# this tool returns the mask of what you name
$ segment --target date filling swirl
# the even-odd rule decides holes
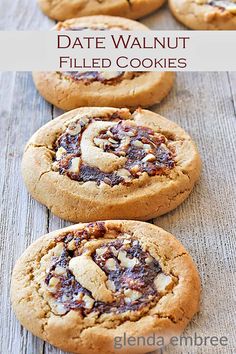
[[[75,81],[83,81],[85,85],[88,85],[94,82],[98,81],[103,84],[109,85],[113,85],[121,81],[126,78],[127,79],[133,79],[133,78],[138,76],[140,74],[136,73],[127,73],[120,71],[109,72],[103,71],[84,72],[80,72],[74,71],[76,72],[64,72],[63,75],[65,77],[69,77]]]
[[[95,311],[98,316],[105,313],[123,313],[127,311],[139,311],[143,309],[149,310],[158,302],[160,298],[173,288],[175,281],[172,276],[164,274],[158,261],[152,257],[149,251],[142,249],[140,242],[131,235],[114,228],[108,229],[103,222],[95,222],[82,229],[70,232],[57,238],[54,255],[51,260],[51,265],[44,280],[46,287],[52,298],[51,305],[52,310],[55,314],[63,315],[72,310],[79,311],[83,317]]]
[[[67,176],[71,179],[83,183],[92,181],[98,184],[104,183],[112,187],[119,184],[130,185],[132,181],[139,178],[145,173],[149,176],[167,176],[176,165],[175,158],[175,150],[169,139],[163,134],[155,132],[151,129],[144,126],[138,125],[132,119],[131,113],[127,110],[119,111],[120,112],[109,117],[85,117],[75,118],[69,122],[66,131],[55,141],[55,158],[53,164],[53,170]]]

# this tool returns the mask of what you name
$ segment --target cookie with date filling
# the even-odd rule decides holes
[[[69,110],[85,106],[100,106],[123,107],[147,107],[156,104],[166,97],[173,85],[175,74],[172,72],[129,72],[120,70],[121,71],[95,71],[91,72],[87,71],[78,72],[74,71],[46,72],[39,72],[33,73],[34,82],[38,91],[47,101],[64,110]],[[88,29],[95,30],[138,30],[145,31],[149,29],[145,26],[135,21],[109,16],[93,16],[89,17],[69,20],[59,24],[54,28],[58,31],[68,30],[81,31]]]
[[[94,108],[81,108],[67,113],[53,120],[38,130],[28,142],[23,156],[22,167],[23,178],[29,191],[34,198],[49,208],[56,215],[64,219],[75,222],[82,221],[92,221],[102,219],[129,219],[148,220],[168,212],[176,207],[186,199],[198,178],[200,170],[200,158],[194,143],[186,132],[174,123],[151,111],[139,109],[132,113],[127,109],[105,108]]]
[[[198,30],[236,30],[236,0],[169,0],[169,6],[174,16],[187,27]]]
[[[76,17],[95,15],[104,15],[119,16],[134,19],[136,19],[147,15],[161,7],[166,0],[98,0],[72,0],[38,0],[40,6],[42,10],[45,14],[51,18],[58,20],[64,20]]]
[[[11,290],[11,300],[17,317],[23,326],[37,336],[63,350],[82,354],[117,353],[114,348],[115,337],[136,337],[154,335],[165,338],[166,345],[169,337],[180,334],[198,310],[200,293],[200,280],[192,259],[182,245],[169,233],[154,225],[135,221],[106,221],[75,225],[51,233],[40,238],[29,247],[18,261],[13,272]],[[118,353],[144,353],[156,348],[142,345],[137,348],[132,346],[119,349]]]

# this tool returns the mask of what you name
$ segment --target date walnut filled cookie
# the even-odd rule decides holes
[[[126,72],[122,70],[118,71],[109,72],[105,71],[98,71],[90,72],[86,71],[78,72],[35,72],[33,76],[36,87],[41,95],[48,101],[54,105],[64,110],[69,110],[80,107],[89,106],[137,107],[138,106],[147,107],[159,102],[166,97],[173,85],[175,74],[172,72]],[[67,30],[82,31],[86,29],[97,30],[135,30],[148,31],[147,27],[134,21],[110,16],[93,16],[89,17],[69,20],[62,23],[58,23],[55,29],[59,31]]]
[[[169,0],[169,5],[172,12],[177,19],[185,25],[190,28],[200,30],[236,30],[236,0]]]
[[[59,20],[64,20],[76,17],[95,15],[108,15],[125,17],[135,19],[142,17],[152,12],[162,6],[165,0],[98,0],[100,1],[94,0],[38,0],[41,8],[46,15],[54,19]]]
[[[200,284],[199,276],[191,258],[183,247],[173,236],[157,226],[141,222],[129,221],[107,221],[87,224],[80,224],[56,231],[42,237],[32,244],[18,261],[13,272],[11,291],[11,297],[14,310],[21,324],[35,335],[66,351],[84,354],[102,353],[106,354],[119,353],[142,353],[147,352],[148,347],[127,347],[114,351],[114,338],[124,336],[144,337],[154,333],[166,340],[171,336],[180,334],[197,311],[199,306]]]
[[[105,108],[81,108],[67,113],[48,123],[36,132],[27,144],[23,157],[22,170],[24,180],[29,191],[35,199],[48,207],[55,214],[60,217],[74,222],[83,221],[92,221],[102,219],[135,219],[148,220],[172,210],[187,198],[199,176],[200,168],[200,158],[194,143],[186,132],[174,123],[150,111],[139,109],[132,113],[127,109]]]

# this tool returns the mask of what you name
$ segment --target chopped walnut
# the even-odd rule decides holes
[[[94,139],[94,143],[97,147],[101,148],[105,148],[104,147],[107,142],[105,139],[95,138]]]
[[[113,139],[114,138],[108,138],[108,141],[113,144],[118,144],[118,141]]]
[[[144,162],[151,162],[156,160],[156,159],[155,155],[151,154],[149,154],[145,156],[142,160]]]
[[[67,153],[66,149],[62,147],[61,147],[57,150],[56,155],[56,159],[59,160],[61,159],[63,155]]]
[[[56,270],[53,272],[57,275],[62,275],[66,273],[66,269],[64,267],[58,266],[54,269]]]
[[[149,144],[143,144],[143,146],[144,150],[148,150],[148,151],[152,149],[151,145]]]
[[[129,181],[131,178],[132,177],[130,172],[126,169],[121,169],[117,171],[117,175],[123,178],[124,178],[125,181]]]
[[[172,287],[173,283],[172,281],[172,277],[163,273],[159,273],[156,278],[155,277],[154,283],[158,291],[158,292],[162,293],[168,290]]]
[[[100,77],[105,80],[110,80],[118,77],[122,75],[123,73],[124,72],[117,71],[111,72],[105,71],[101,71],[99,74]]]
[[[106,247],[104,248],[98,248],[96,251],[97,256],[102,256],[105,252],[106,254],[107,248]]]
[[[138,259],[136,258],[135,257],[131,259],[127,257],[127,255],[126,251],[121,250],[118,255],[118,259],[120,260],[122,266],[126,267],[127,268],[133,268],[137,263],[138,265]]]
[[[52,307],[52,312],[57,315],[63,315],[67,313],[68,311],[66,307],[61,303],[57,302],[53,303],[50,303],[51,309]]]
[[[79,157],[75,157],[77,158],[73,158],[71,161],[71,164],[69,168],[69,172],[76,173],[78,173],[79,172],[81,159]]]
[[[115,246],[111,246],[110,248],[114,256],[117,256],[119,251],[115,249],[117,248],[113,247]]]
[[[130,141],[131,141],[129,136],[124,136],[126,137],[123,137],[120,143],[120,148],[123,149],[123,150],[128,148],[130,143]]]
[[[74,239],[70,241],[67,246],[67,249],[71,251],[75,250],[76,248],[75,240]]]
[[[133,290],[129,289],[128,289],[124,291],[125,298],[125,302],[128,303],[132,302],[138,299],[142,296],[142,295],[143,294],[138,291]]]
[[[49,282],[49,291],[53,293],[55,293],[57,290],[57,286],[60,282],[61,281],[57,278],[55,277],[52,277]]]
[[[106,284],[107,288],[113,292],[117,291],[116,290],[116,287],[114,282],[110,280],[107,280]]]
[[[153,262],[153,258],[150,256],[149,256],[145,259],[145,263],[148,264],[152,263]]]
[[[116,268],[117,268],[115,259],[111,258],[110,258],[106,261],[105,265],[108,270],[113,271],[111,270],[116,270]]]
[[[95,301],[93,300],[95,299],[93,299],[87,295],[84,295],[83,298],[83,300],[85,304],[85,308],[90,309],[93,307]]]
[[[133,145],[138,148],[143,148],[144,146],[144,144],[139,140],[135,140],[134,142],[133,140]]]
[[[64,247],[63,243],[58,243],[54,249],[53,248],[53,252],[54,256],[60,256],[64,249]]]

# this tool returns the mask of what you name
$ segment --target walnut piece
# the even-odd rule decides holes
[[[86,295],[84,295],[83,298],[83,300],[85,304],[85,308],[90,309],[92,309],[93,306],[95,301],[90,296]]]
[[[159,293],[164,293],[169,290],[173,287],[173,284],[172,277],[163,273],[159,273],[155,279],[154,282],[155,286]]]
[[[106,261],[105,265],[108,270],[112,271],[116,270],[116,263],[115,259],[111,258],[110,258]]]
[[[63,304],[56,302],[52,303],[50,303],[51,308],[53,313],[57,315],[63,315],[67,313],[68,311]]]
[[[54,271],[55,274],[58,275],[62,275],[66,273],[66,269],[60,266],[57,266]]]
[[[134,258],[131,259],[126,256],[127,255],[126,251],[121,250],[120,252],[119,250],[118,259],[120,260],[121,266],[128,268],[132,268],[137,264],[139,263],[138,259],[134,257]]]
[[[128,289],[127,288],[124,292],[125,298],[125,302],[128,303],[132,302],[138,299],[142,296],[142,292],[141,294],[139,291]]]
[[[70,172],[74,173],[78,173],[80,168],[80,163],[81,159],[79,157],[75,157],[77,158],[73,158],[71,161],[71,164],[68,170]]]
[[[62,147],[59,147],[59,148],[56,153],[56,159],[59,160],[61,159],[63,155],[67,153],[66,149]]]
[[[145,156],[142,160],[144,162],[152,162],[156,160],[156,159],[155,155],[151,154],[149,154]]]

